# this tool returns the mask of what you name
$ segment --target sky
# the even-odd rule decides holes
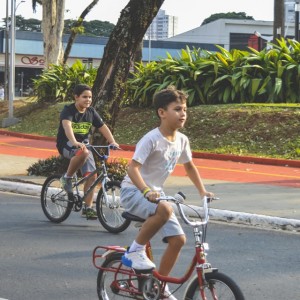
[[[161,8],[165,10],[167,15],[178,16],[178,33],[180,33],[199,27],[204,19],[215,13],[240,12],[245,12],[248,16],[252,16],[256,20],[273,21],[273,6],[274,0],[200,0],[165,0]],[[87,21],[94,20],[108,21],[116,25],[121,11],[130,0],[100,0],[90,13],[86,18]],[[66,0],[66,10],[68,10],[65,14],[65,19],[76,19],[86,7],[86,6],[92,2],[91,0]],[[42,9],[39,7],[34,15],[31,6],[32,0],[27,0],[21,3],[21,0],[16,0],[17,9],[16,14],[21,15],[27,19],[29,18],[42,19]],[[6,17],[6,2],[11,3],[11,0],[0,0],[0,20]]]

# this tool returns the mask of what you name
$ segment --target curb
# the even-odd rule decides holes
[[[270,158],[247,156],[243,156],[228,154],[219,154],[202,152],[192,151],[193,158],[199,158],[217,160],[230,161],[248,163],[252,163],[268,165],[283,166],[300,168],[300,160],[292,160],[284,159]],[[56,142],[56,137],[50,137],[24,133],[14,132],[6,130],[0,129],[0,134],[5,135],[18,137],[23,138],[39,140],[51,141]],[[136,146],[132,145],[127,145],[121,144],[120,146],[123,150],[128,151],[134,151]]]
[[[265,228],[286,230],[287,231],[300,231],[300,220],[283,218],[278,217],[274,217],[263,215],[253,214],[241,212],[237,212],[225,210],[215,209],[210,208],[209,213],[212,220],[245,225],[257,226]],[[18,183],[11,181],[0,180],[0,191],[16,193],[40,197],[42,186],[35,184],[30,184],[18,182]],[[185,208],[185,212],[191,217],[198,217],[193,210],[197,211],[201,216],[201,208],[197,206],[191,205],[192,209]],[[177,209],[174,203],[173,205],[176,209],[177,212]]]

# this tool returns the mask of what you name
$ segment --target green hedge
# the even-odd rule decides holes
[[[271,44],[272,48],[258,51],[250,47],[248,52],[234,49],[229,51],[217,45],[219,52],[211,52],[199,49],[182,49],[179,58],[174,58],[167,52],[167,58],[145,64],[141,63],[136,64],[135,71],[131,73],[127,82],[127,92],[123,100],[122,104],[144,107],[148,107],[152,105],[153,94],[169,85],[173,85],[188,92],[189,96],[188,105],[192,106],[204,104],[247,103],[300,103],[299,83],[300,77],[300,45],[298,41],[280,39],[276,44]],[[77,61],[71,67],[67,66],[55,65],[44,71],[34,82],[34,89],[40,101],[54,102],[59,101],[70,101],[73,97],[73,89],[76,84],[83,83],[92,86],[96,77],[97,69],[83,65],[81,61]]]
[[[128,81],[128,91],[126,103],[144,107],[151,106],[154,93],[170,85],[186,90],[189,94],[188,104],[191,106],[205,104],[248,103],[300,103],[299,87],[300,71],[300,45],[298,41],[280,39],[277,44],[272,44],[272,49],[264,49],[260,52],[252,48],[247,51],[233,50],[229,51],[217,45],[219,51],[214,53],[199,49],[183,49],[179,58],[173,58],[168,53],[168,57],[157,62],[151,62],[145,65],[141,63],[136,65],[136,70]]]

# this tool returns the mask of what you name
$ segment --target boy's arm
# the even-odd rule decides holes
[[[188,176],[191,180],[197,189],[201,197],[207,196],[208,197],[213,197],[213,193],[209,192],[207,192],[201,178],[199,173],[196,167],[192,161],[189,162],[184,164],[184,167],[186,172]]]
[[[160,197],[160,193],[151,190],[146,184],[142,177],[140,172],[141,164],[134,160],[132,160],[128,167],[127,173],[133,184],[143,193],[145,198],[152,202],[156,202],[156,198]]]
[[[72,127],[72,122],[69,120],[64,119],[63,121],[62,119],[62,125],[64,129],[66,136],[70,142],[71,142],[73,146],[80,148],[84,148],[85,146],[81,143],[76,140]]]
[[[109,144],[111,144],[117,147],[118,149],[119,147],[119,146],[115,141],[113,136],[110,130],[106,124],[105,124],[98,129],[101,134],[105,137]]]

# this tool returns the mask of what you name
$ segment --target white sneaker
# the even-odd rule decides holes
[[[145,251],[144,250],[140,250],[142,251],[126,252],[122,257],[122,262],[125,266],[130,267],[134,269],[141,270],[150,270],[155,268],[155,264],[148,258]]]
[[[168,285],[166,285],[164,293],[164,297],[163,300],[176,300],[178,299],[174,297],[169,289]]]
[[[73,191],[72,182],[72,178],[74,177],[65,177],[64,175],[60,178],[60,182],[63,189],[68,193],[72,193]]]

